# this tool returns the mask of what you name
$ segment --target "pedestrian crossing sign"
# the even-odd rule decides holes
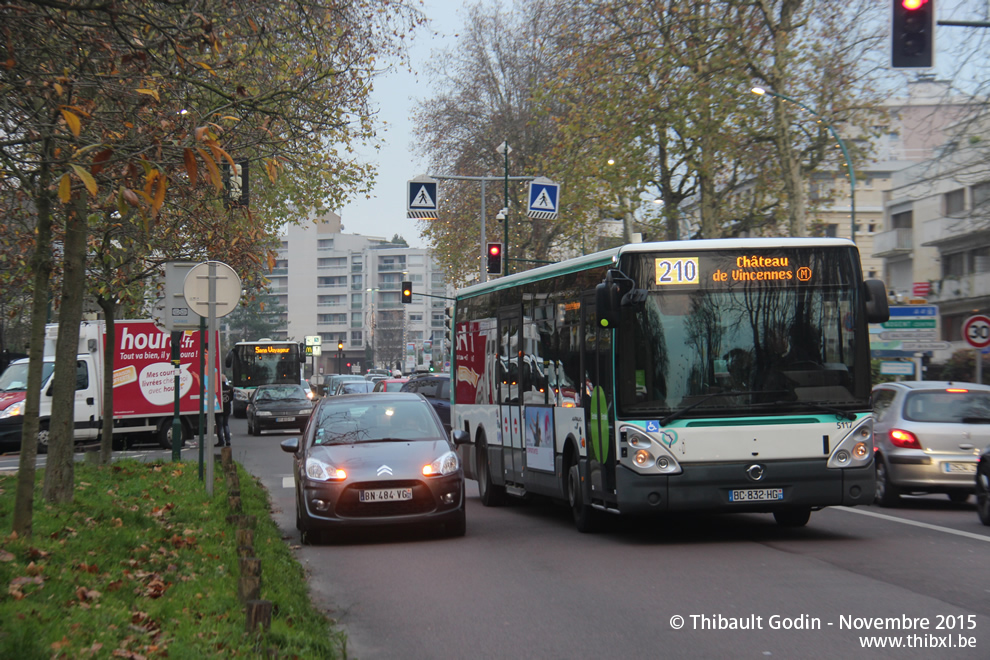
[[[558,201],[559,185],[544,177],[540,177],[530,182],[529,191],[528,217],[534,219],[556,219],[558,212]]]
[[[438,209],[437,182],[426,175],[422,175],[408,182],[407,213],[407,218],[428,219],[436,219]]]

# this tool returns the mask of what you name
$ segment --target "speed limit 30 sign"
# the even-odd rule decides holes
[[[971,347],[978,348],[984,348],[990,346],[990,317],[982,315],[977,315],[968,318],[965,322],[963,328],[963,332],[964,338]]]

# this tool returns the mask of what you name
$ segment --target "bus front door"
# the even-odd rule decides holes
[[[583,307],[585,311],[583,341],[583,367],[585,382],[583,388],[583,400],[589,439],[588,462],[593,501],[604,502],[607,507],[616,503],[615,485],[616,447],[614,416],[615,412],[612,349],[612,329],[601,328],[595,313],[594,295],[585,298]]]
[[[503,473],[507,484],[522,485],[524,460],[523,430],[521,418],[521,409],[520,318],[520,313],[517,307],[500,309],[498,325],[499,349],[498,381],[499,389],[498,395],[502,443]]]

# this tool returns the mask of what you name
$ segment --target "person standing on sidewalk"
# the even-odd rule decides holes
[[[233,388],[229,381],[225,375],[221,375],[221,408],[216,420],[217,427],[218,441],[216,447],[230,446],[230,440],[231,436],[229,426],[229,417],[232,411]]]

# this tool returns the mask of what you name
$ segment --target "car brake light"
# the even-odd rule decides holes
[[[922,449],[921,445],[916,437],[913,433],[907,431],[896,429],[891,429],[889,432],[889,437],[893,445],[900,448],[917,449]]]
[[[969,390],[965,389],[953,388],[948,388],[947,387],[946,392],[953,393],[968,393]]]

